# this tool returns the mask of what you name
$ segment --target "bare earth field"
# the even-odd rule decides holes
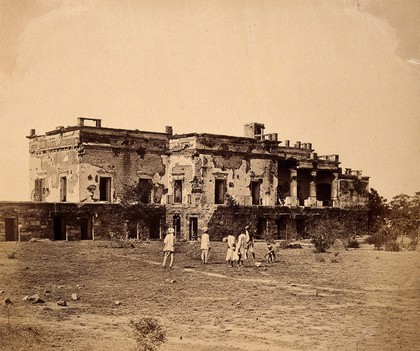
[[[327,254],[314,254],[309,244],[302,249],[279,250],[277,262],[256,267],[251,260],[242,268],[228,268],[225,264],[225,243],[213,243],[209,265],[201,265],[198,244],[182,243],[177,249],[174,269],[161,268],[162,242],[137,243],[131,248],[115,248],[108,242],[58,242],[40,241],[21,243],[0,243],[0,351],[33,350],[135,350],[136,344],[130,320],[148,316],[156,317],[167,334],[167,340],[159,349],[176,351],[245,350],[420,350],[420,252],[380,252],[365,244],[359,249],[351,251],[336,248]],[[37,292],[46,303],[32,304],[22,299]],[[256,243],[257,260],[261,262],[266,250],[265,243]],[[66,299],[68,307],[57,306],[57,300]],[[5,307],[3,302],[8,296],[14,304]],[[71,298],[73,292],[80,298],[74,302]]]

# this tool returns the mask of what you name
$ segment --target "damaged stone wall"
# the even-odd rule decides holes
[[[58,202],[61,200],[60,195],[60,178],[65,178],[66,186],[66,201],[73,202],[79,201],[78,172],[79,162],[78,146],[79,142],[79,131],[74,130],[55,134],[32,138],[29,143],[30,161],[30,200],[37,201]],[[38,183],[42,187],[36,190],[36,180],[42,180]]]
[[[7,220],[13,219],[17,235],[15,240],[27,241],[33,238],[56,240],[108,240],[114,237],[127,237],[127,221],[128,215],[125,209],[119,204],[92,203],[88,204],[60,203],[10,202],[0,202],[0,241],[6,241],[6,224]],[[140,227],[144,229],[143,238],[148,238],[149,232],[160,232],[161,225],[164,221],[164,208],[153,206],[150,210],[152,221],[146,223],[140,222]]]
[[[166,189],[167,144],[167,135],[138,132],[127,133],[127,135],[110,132],[105,133],[101,130],[82,134],[81,145],[83,149],[80,165],[80,201],[95,202],[100,200],[100,177],[111,177],[111,202],[118,202],[123,195],[126,188],[137,184],[140,178],[152,180],[153,190],[152,202],[160,204]]]
[[[368,201],[369,182],[368,179],[363,178],[356,178],[345,178],[339,179],[338,184],[338,196],[339,204],[340,208],[345,208],[357,206],[363,206],[367,205]]]

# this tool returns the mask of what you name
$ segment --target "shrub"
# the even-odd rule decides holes
[[[16,257],[16,252],[12,252],[10,253],[6,253],[6,254],[9,260],[10,259],[15,259]]]
[[[149,317],[146,317],[131,321],[131,326],[133,327],[138,351],[154,351],[158,350],[159,346],[166,341],[166,334],[159,323],[157,319]]]
[[[347,248],[358,248],[360,247],[359,243],[356,239],[353,239],[349,240],[349,241],[347,245]]]

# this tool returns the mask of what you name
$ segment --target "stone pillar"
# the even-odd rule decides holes
[[[297,169],[290,169],[290,189],[291,205],[293,206],[297,206],[298,202],[297,195]]]
[[[317,200],[316,185],[316,177],[317,173],[316,171],[312,171],[311,173],[310,190],[310,198],[311,206],[313,206],[315,205]]]
[[[331,195],[332,205],[333,207],[336,206],[338,198],[338,175],[340,175],[336,172],[332,174],[334,177],[331,184]]]

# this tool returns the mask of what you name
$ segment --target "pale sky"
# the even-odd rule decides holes
[[[167,125],[173,126],[175,133],[202,132],[242,136],[244,124],[255,121],[265,123],[267,132],[278,132],[280,140],[311,142],[319,154],[339,154],[342,168],[361,169],[370,179],[370,185],[389,200],[400,192],[411,195],[420,190],[420,0],[324,0],[320,1],[260,0],[147,1],[137,0],[0,0],[0,113],[1,119],[0,200],[29,200],[29,157],[27,136],[32,127],[41,135],[57,126],[75,126],[77,116],[101,118],[104,127],[164,131]]]

